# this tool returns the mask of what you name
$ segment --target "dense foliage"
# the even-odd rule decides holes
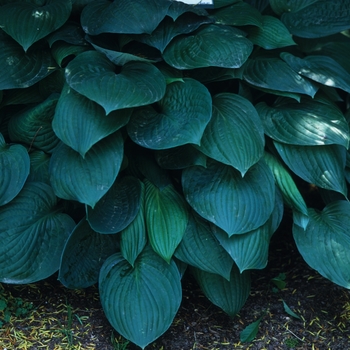
[[[181,278],[186,269],[195,277],[206,296],[231,316],[235,315],[245,303],[250,290],[250,270],[263,268],[267,265],[269,241],[281,222],[285,206],[293,216],[293,235],[300,253],[309,265],[325,277],[346,288],[350,288],[350,206],[347,195],[350,178],[349,135],[350,51],[350,0],[274,0],[266,1],[215,0],[213,9],[167,0],[32,0],[24,1],[0,0],[0,282],[24,284],[44,279],[58,271],[59,280],[69,288],[83,288],[98,282],[103,307],[109,321],[120,334],[143,348],[165,332],[171,324],[181,302]],[[324,201],[313,208],[303,196],[303,189],[313,186]]]

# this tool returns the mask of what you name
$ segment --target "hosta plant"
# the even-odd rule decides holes
[[[192,274],[207,297],[232,317],[241,309],[250,292],[250,270],[264,268],[267,263],[270,238],[280,225],[286,206],[293,217],[293,235],[300,253],[310,266],[338,285],[350,289],[350,206],[347,195],[350,178],[349,136],[350,50],[350,0],[274,0],[266,1],[214,0],[214,7],[207,8],[170,0],[32,0],[24,1],[0,0],[0,282],[21,284],[39,281],[58,272],[58,278],[67,288],[83,288],[98,283],[103,308],[110,323],[125,338],[144,348],[168,329],[181,303],[181,279],[184,273]],[[322,195],[323,203],[306,200],[304,188],[313,186]]]

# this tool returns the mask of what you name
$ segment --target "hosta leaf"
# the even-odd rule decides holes
[[[30,107],[20,112],[12,117],[9,122],[8,129],[11,140],[27,144],[31,148],[33,147],[46,152],[51,153],[59,143],[59,141],[52,128],[52,121],[59,96],[58,94],[53,94],[47,99],[34,107]]]
[[[246,270],[257,269],[263,269],[266,267],[268,260],[268,253],[270,244],[270,240],[273,234],[277,229],[283,217],[283,202],[280,194],[276,199],[276,205],[274,210],[267,222],[258,228],[250,232],[240,235],[234,235],[230,237],[222,230],[216,226],[212,225],[212,230],[218,240],[224,249],[227,251],[238,267],[241,273]]]
[[[134,267],[135,262],[137,258],[147,244],[147,237],[145,219],[145,208],[144,203],[145,195],[145,191],[143,183],[141,183],[141,192],[140,205],[139,210],[135,218],[130,225],[128,225],[125,229],[121,231],[120,247],[121,253],[126,260]]]
[[[254,86],[262,88],[284,92],[287,92],[305,94],[313,97],[317,91],[317,88],[309,81],[299,75],[284,62],[277,58],[261,58],[259,59],[252,59],[248,61],[244,68],[243,79]]]
[[[219,8],[227,6],[233,4],[238,3],[242,0],[214,0],[214,6],[215,8]]]
[[[333,105],[312,100],[299,103],[293,102],[274,107],[270,107],[264,101],[255,106],[264,124],[264,131],[268,136],[277,141],[284,143],[298,145],[321,145],[338,144],[348,148],[349,142],[349,129],[348,124],[341,111]]]
[[[175,82],[167,86],[167,90],[163,99],[158,102],[156,106],[148,106],[139,109],[135,109],[127,126],[128,134],[133,141],[143,147],[154,149],[166,149],[190,143],[199,144],[205,128],[210,120],[212,112],[212,103],[210,93],[204,85],[193,79],[185,78],[183,82]]]
[[[29,174],[30,166],[30,159],[27,150],[21,145],[17,144],[11,145],[7,145],[1,133],[0,135],[0,206],[6,204],[16,197],[21,190]]]
[[[244,98],[238,95],[230,93],[222,93],[213,97],[213,115],[207,127],[204,132],[199,149],[208,156],[222,163],[230,165],[239,170],[243,176],[249,168],[261,158],[264,148],[264,138],[263,127],[258,114],[252,104]]]
[[[252,51],[253,47],[252,43],[242,35],[240,31],[232,27],[227,27],[215,25],[208,25],[200,28],[192,34],[174,39],[166,48],[163,55],[164,60],[170,65],[178,69],[189,69],[213,66],[227,68],[240,68],[248,58]]]
[[[189,218],[188,224],[182,240],[175,252],[175,257],[180,260],[190,265],[205,271],[217,274],[228,280],[230,279],[230,273],[233,265],[233,261],[227,253],[215,238],[211,232],[209,224],[196,214],[192,213]]]
[[[275,141],[274,144],[279,154],[287,165],[293,172],[304,180],[319,187],[339,192],[345,196],[347,195],[347,190],[344,173],[346,153],[346,149],[341,146],[334,145],[318,146],[298,146],[279,143]]]
[[[305,76],[324,85],[342,89],[350,94],[350,73],[345,70],[340,64],[330,57],[324,56],[308,56],[303,59],[296,57],[288,53],[282,53],[281,58],[287,62],[290,67],[301,75]]]
[[[215,11],[211,16],[215,21],[215,23],[225,25],[242,26],[251,25],[260,27],[263,21],[263,17],[259,11],[256,8],[245,2],[238,2],[234,4]]]
[[[350,262],[348,253],[350,248],[350,237],[348,228],[350,217],[350,205],[348,201],[336,201],[327,205],[321,213],[313,209],[309,209],[310,222],[305,231],[297,225],[293,225],[293,235],[299,251],[307,263],[314,269],[318,271],[321,275],[335,283],[346,288],[350,289],[350,273],[349,266]]]
[[[251,285],[250,274],[247,270],[241,274],[240,274],[238,269],[234,264],[231,270],[230,280],[228,281],[219,275],[206,272],[196,268],[190,268],[195,277],[201,289],[207,298],[215,305],[219,307],[230,316],[233,317],[238,313],[245,303],[249,295]]]
[[[270,170],[264,162],[260,161],[249,169],[243,178],[239,172],[231,167],[210,159],[207,159],[207,169],[200,166],[194,166],[183,171],[182,182],[183,189],[186,199],[196,212],[209,221],[226,231],[229,236],[236,234],[242,234],[253,230],[264,224],[270,216],[274,207],[275,193],[275,188],[273,176]]]
[[[108,257],[117,252],[119,238],[115,235],[102,235],[94,231],[90,226],[84,217],[74,229],[67,241],[63,250],[60,263],[58,279],[66,288],[79,289],[86,288],[98,282],[100,270],[104,262]]]
[[[60,67],[62,67],[66,65],[68,60],[72,57],[70,56],[76,56],[81,53],[90,49],[84,46],[73,45],[60,41],[58,42],[53,44],[52,49],[51,47],[51,52],[57,63]]]
[[[281,17],[282,21],[293,35],[305,38],[317,38],[326,36],[340,32],[350,28],[350,23],[349,19],[350,15],[350,0],[335,0],[331,1],[325,0],[321,0],[310,4],[306,7],[299,10],[301,11],[284,13]]]
[[[50,276],[58,270],[61,255],[65,242],[75,225],[74,221],[67,215],[60,213],[56,205],[58,200],[49,186],[43,183],[35,182],[30,182],[25,185],[20,193],[8,204],[0,208],[0,281],[4,283],[28,284],[44,279]]]
[[[103,54],[92,50],[81,54],[71,61],[66,68],[66,79],[70,87],[91,100],[96,102],[102,106],[108,115],[112,110],[151,104],[161,99],[164,95],[166,86],[164,77],[158,69],[149,63],[139,62],[131,62],[122,67],[119,74],[115,73],[116,66]]]
[[[63,25],[70,16],[72,8],[72,0],[50,0],[45,2],[41,1],[38,7],[38,2],[32,1],[15,1],[1,6],[0,17],[0,27],[23,47],[24,51],[27,51],[30,46],[37,41],[46,36]]]
[[[87,34],[95,35],[103,33],[120,33],[133,34],[152,33],[161,21],[166,15],[171,2],[166,0],[135,0],[131,1],[127,0],[121,0],[112,2],[104,0],[99,0],[90,3],[83,9],[81,17],[82,27]]]
[[[105,195],[114,182],[118,174],[123,158],[123,141],[120,133],[116,132],[93,146],[83,159],[79,153],[62,143],[56,149],[52,155],[49,168],[51,184],[57,196],[65,199],[77,201],[88,205],[92,207]]]
[[[260,323],[261,323],[262,318],[261,316],[258,320],[250,324],[243,329],[240,334],[240,341],[243,343],[247,342],[251,342],[256,336],[258,332]]]
[[[300,10],[320,0],[269,0],[270,5],[273,10],[277,15],[281,15],[285,12],[295,12]]]
[[[146,226],[150,243],[154,251],[162,257],[165,261],[169,263],[176,248],[182,239],[186,229],[188,221],[188,210],[185,202],[183,198],[175,189],[173,185],[169,185],[161,190],[145,178],[145,212]]]
[[[100,233],[107,234],[111,234],[119,232],[127,227],[135,218],[140,208],[141,192],[141,181],[131,176],[129,177],[124,177],[116,181],[108,191],[97,203],[94,209],[87,207],[87,219],[94,230]]]
[[[99,288],[102,306],[111,325],[124,337],[139,346],[143,349],[166,331],[173,321],[182,300],[182,292],[179,271],[174,261],[167,263],[161,258],[148,246],[137,258],[134,268],[118,253],[107,259],[102,267],[99,280]]]
[[[172,3],[169,8],[167,14],[170,17],[175,21],[182,15],[189,12],[196,14],[199,16],[204,16],[208,15],[207,11],[204,9],[198,6],[193,6],[192,4],[183,2],[184,1],[172,1]]]
[[[85,33],[81,27],[80,23],[69,20],[61,27],[53,33],[49,35],[46,39],[51,48],[55,42],[61,41],[73,45],[87,46],[88,45],[85,39]]]
[[[102,139],[118,130],[128,122],[131,114],[131,109],[123,109],[111,112],[107,117],[105,112],[101,106],[76,92],[67,85],[65,85],[59,98],[52,123],[52,127],[57,136],[67,145],[79,153],[83,158],[92,146]]]
[[[48,49],[38,46],[25,53],[20,45],[2,31],[0,31],[0,64],[2,68],[0,71],[0,89],[28,88],[47,76],[54,71],[57,67],[56,63],[53,58]],[[18,23],[15,20],[14,23]]]
[[[34,151],[29,154],[30,158],[30,172],[27,181],[31,181],[42,182],[47,184],[50,185],[49,174],[49,168],[50,156],[46,153],[42,151]]]
[[[256,45],[268,50],[284,47],[297,44],[293,40],[291,35],[287,29],[282,22],[278,19],[274,17],[270,16],[263,16],[262,21],[262,25],[258,27],[252,27],[247,30],[248,34],[248,39]]]

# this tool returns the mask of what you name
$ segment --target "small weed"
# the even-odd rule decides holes
[[[60,325],[61,329],[59,330],[58,331],[62,333],[64,335],[68,342],[69,347],[72,347],[74,342],[74,333],[72,329],[73,323],[73,315],[72,308],[70,304],[66,303],[67,307],[67,318],[66,325],[64,326],[58,321]],[[74,315],[78,320],[80,324],[82,324],[82,320],[76,315]]]
[[[285,344],[288,348],[292,348],[290,349],[297,347],[299,342],[298,341],[297,339],[293,338],[288,338],[285,340]]]
[[[129,346],[129,341],[127,340],[121,336],[120,336],[117,338],[115,337],[114,332],[112,332],[111,337],[111,342],[115,350],[127,350],[128,344]]]

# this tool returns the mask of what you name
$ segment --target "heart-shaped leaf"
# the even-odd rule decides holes
[[[350,205],[348,201],[336,201],[329,204],[320,212],[313,209],[309,209],[310,222],[305,231],[297,225],[293,225],[293,235],[299,251],[307,263],[314,269],[318,271],[321,275],[335,283],[346,288],[350,289],[350,272],[349,268],[350,260],[349,261],[350,238],[348,226],[350,218]]]
[[[191,268],[191,271],[194,275],[201,289],[207,298],[215,305],[219,307],[231,317],[234,317],[238,313],[245,303],[249,295],[251,285],[250,274],[248,270],[240,274],[238,268],[233,264],[229,281],[219,275],[206,272],[196,268]]]
[[[178,69],[189,69],[213,66],[225,68],[240,68],[252,52],[253,46],[251,42],[243,36],[241,31],[232,27],[213,25],[208,25],[200,28],[195,32],[189,35],[176,38],[166,47],[163,56],[164,60],[170,65]]]
[[[154,149],[166,149],[190,143],[199,144],[205,128],[210,120],[212,113],[212,103],[210,93],[204,85],[193,79],[185,78],[183,82],[175,82],[167,86],[167,90],[165,95],[161,101],[155,106],[149,106],[134,110],[127,128],[130,138],[136,143],[144,147]]]
[[[0,133],[0,179],[1,177],[0,186],[0,206],[6,204],[16,197],[23,187],[26,180],[29,174],[30,166],[30,159],[27,151],[21,144],[15,144],[10,146],[6,144],[4,137]]]
[[[260,118],[253,105],[246,99],[238,95],[230,93],[222,93],[213,97],[213,115],[207,127],[204,132],[199,149],[208,156],[222,163],[232,166],[241,172],[243,177],[247,170],[261,158],[264,148],[264,138],[263,127]]]
[[[79,289],[86,288],[98,282],[100,270],[104,262],[108,257],[117,252],[119,238],[115,235],[102,235],[94,231],[90,226],[84,217],[74,229],[67,241],[63,250],[60,263],[58,279],[66,288]]]
[[[120,253],[115,254],[106,260],[101,270],[99,281],[99,289],[102,306],[109,321],[112,325],[122,336],[136,344],[143,349],[166,331],[173,321],[181,302],[182,294],[179,270],[174,261],[167,263],[147,246],[137,259],[134,268],[124,259]]]
[[[16,198],[6,205],[0,207],[0,239],[2,243],[0,246],[0,281],[4,283],[28,284],[44,279],[50,276],[58,270],[61,255],[65,242],[75,225],[74,221],[68,215],[60,213],[60,210],[56,207],[57,199],[52,190],[49,186],[43,183],[35,182],[28,182],[23,188]]]
[[[141,191],[141,182],[136,178],[129,176],[117,180],[103,197],[101,198],[93,209],[89,207],[87,209],[87,219],[94,230],[100,233],[107,234],[111,234],[119,232],[127,227],[135,218],[140,209]]]
[[[200,166],[194,166],[183,171],[182,178],[182,185],[186,200],[199,215],[226,231],[229,236],[249,232],[263,225],[268,219],[273,211],[275,198],[275,187],[273,175],[270,170],[264,162],[260,161],[251,167],[247,172],[243,178],[239,172],[231,167],[210,159],[207,159],[207,169]]]
[[[38,2],[34,1],[19,1],[11,2],[1,6],[0,17],[0,27],[23,47],[24,51],[27,51],[30,46],[37,41],[43,38],[63,25],[70,16],[72,8],[72,0],[51,0],[49,1],[40,1],[38,7]]]
[[[79,153],[83,158],[92,146],[102,139],[118,130],[128,122],[131,114],[132,109],[123,109],[112,112],[106,117],[105,112],[101,106],[76,92],[66,84],[59,98],[52,123],[52,127],[57,136],[67,145]]]
[[[56,149],[52,155],[49,168],[51,184],[55,192],[58,197],[70,200],[75,200],[87,204],[92,207],[103,197],[113,184],[118,174],[123,158],[123,140],[121,135],[118,130],[117,132],[95,144],[86,155],[84,159],[74,150],[62,143]]]
[[[66,79],[70,87],[91,100],[96,102],[104,108],[107,114],[114,110],[151,104],[161,99],[164,95],[166,86],[164,77],[158,69],[151,64],[143,62],[130,62],[123,66],[119,74],[115,73],[116,67],[104,54],[93,51],[87,51],[79,55],[68,64],[66,68]]]

